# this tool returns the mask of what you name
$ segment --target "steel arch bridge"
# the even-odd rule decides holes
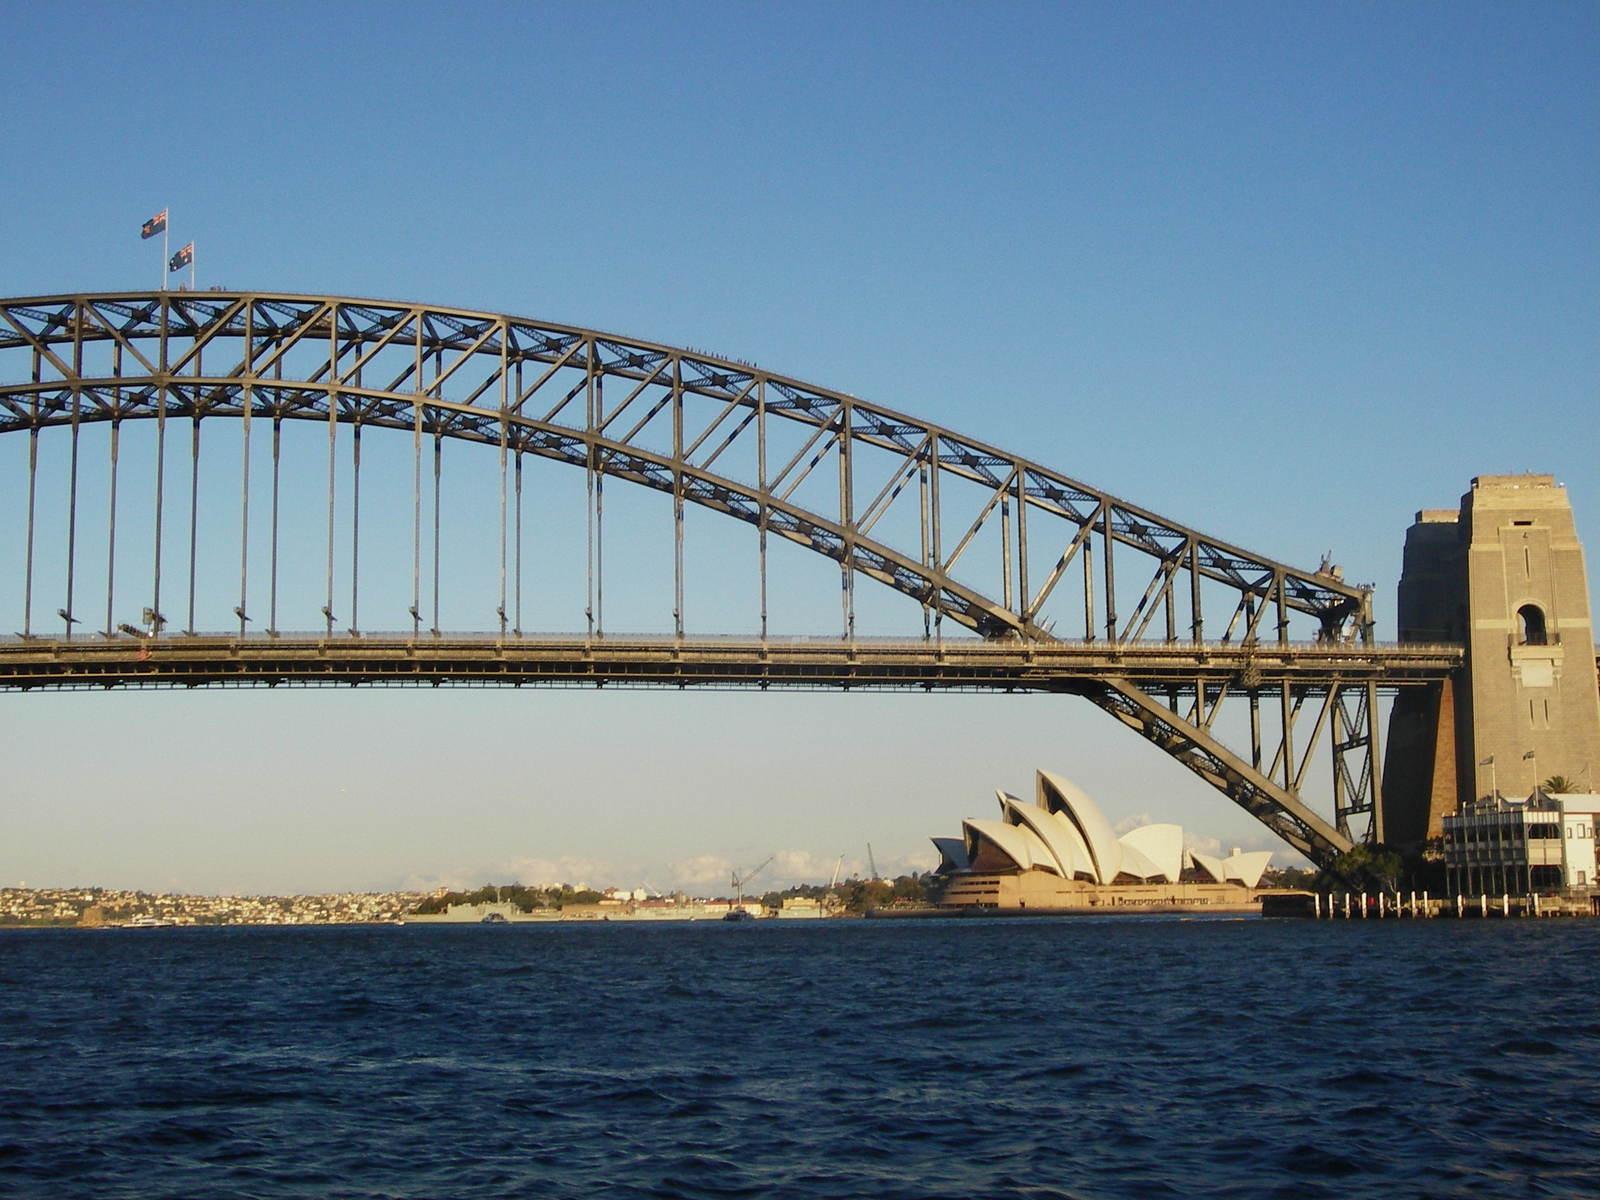
[[[0,299],[0,431],[26,439],[26,466],[9,480],[22,597],[18,636],[0,643],[0,688],[331,683],[482,683],[987,688],[1081,694],[1219,789],[1316,862],[1382,833],[1378,689],[1435,684],[1463,661],[1459,647],[1375,646],[1370,589],[1345,584],[1335,568],[1297,569],[1200,533],[1041,465],[916,417],[719,356],[507,315],[343,297],[223,292],[140,292]],[[560,462],[585,472],[586,600],[583,632],[538,636],[523,631],[524,463]],[[670,497],[674,528],[672,633],[652,636],[604,632],[605,481],[625,481]],[[475,475],[498,480],[498,590],[487,627],[452,633],[440,628],[443,448],[471,442]],[[326,566],[319,634],[280,630],[280,562],[283,429],[309,421],[327,429]],[[410,630],[360,629],[362,432],[371,428],[411,443],[411,490],[406,512],[381,511],[380,532],[410,526]],[[684,520],[693,505],[755,529],[759,627],[746,637],[690,636],[684,625]],[[839,568],[839,637],[798,639],[775,636],[768,618],[770,537],[830,559]],[[202,494],[207,513],[236,504],[239,549],[236,633],[201,632],[196,613]],[[895,640],[856,636],[856,584],[865,578],[907,597],[922,623]],[[202,422],[229,420],[243,445],[237,476],[202,492]],[[154,465],[130,485],[119,445],[125,424],[152,431]],[[89,617],[85,544],[104,547],[105,618]],[[154,540],[135,555],[117,529],[141,505]],[[270,507],[250,471],[270,436]],[[36,596],[63,598],[49,632],[36,629]],[[105,521],[87,513],[91,455],[105,505]],[[348,579],[348,624],[336,618],[335,575]],[[162,610],[187,587],[187,621]],[[108,429],[103,469],[89,434]],[[132,591],[143,619],[117,619]],[[268,581],[249,566],[267,553]]]

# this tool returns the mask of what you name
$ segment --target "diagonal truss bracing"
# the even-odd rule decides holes
[[[417,447],[413,632],[420,632],[429,610],[422,493],[439,482],[444,442],[476,442],[499,451],[501,547],[513,544],[523,459],[559,460],[586,472],[590,499],[591,634],[603,634],[604,486],[609,478],[669,494],[675,519],[675,620],[682,636],[683,512],[689,503],[755,526],[760,540],[761,635],[767,635],[767,538],[784,538],[839,564],[841,635],[855,635],[855,583],[867,577],[911,598],[921,610],[923,635],[939,639],[946,628],[1043,646],[1068,641],[1116,655],[1142,645],[1367,645],[1373,633],[1370,590],[1345,584],[1334,569],[1300,570],[1220,541],[1023,458],[906,414],[715,355],[498,314],[338,297],[212,292],[160,292],[42,297],[0,301],[0,432],[72,431],[93,423],[151,420],[191,432],[197,464],[205,418],[258,422],[315,421],[329,426],[329,562],[325,617],[330,633],[340,607],[357,623],[358,580],[345,598],[334,595],[333,432],[374,427],[409,432]],[[1100,680],[1086,693],[1315,856],[1349,845],[1348,817],[1378,810],[1374,693],[1319,683],[1213,685],[1183,677],[1152,691]],[[1320,745],[1333,760],[1336,815],[1330,825],[1298,811],[1312,753]],[[518,624],[520,575],[501,565],[500,632]],[[1236,755],[1225,748],[1223,709],[1248,714],[1251,749]],[[157,544],[153,631],[174,629],[163,611]],[[435,521],[432,613],[438,613],[438,529]],[[187,632],[195,632],[192,540]],[[199,509],[197,467],[188,515]],[[244,629],[247,590],[241,579],[240,628]],[[276,627],[276,575],[269,624]],[[360,517],[358,466],[353,520]]]

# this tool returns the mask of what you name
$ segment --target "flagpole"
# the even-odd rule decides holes
[[[190,288],[191,292],[196,291],[195,258],[194,252],[191,248],[189,267],[190,265]],[[191,247],[194,243],[190,243]]]
[[[167,219],[163,221],[163,262],[161,282],[161,290],[165,291],[167,287],[167,279],[170,272],[168,265],[170,261],[169,243],[170,210],[162,210],[168,214]]]

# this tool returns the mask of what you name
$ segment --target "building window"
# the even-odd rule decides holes
[[[1518,609],[1518,616],[1520,624],[1520,643],[1526,645],[1543,645],[1547,643],[1546,623],[1543,612],[1537,605],[1527,604]]]

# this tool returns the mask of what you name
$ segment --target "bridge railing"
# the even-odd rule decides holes
[[[72,637],[12,634],[0,636],[0,646],[36,648],[64,652],[83,647],[157,648],[162,646],[319,644],[352,646],[402,643],[423,646],[435,644],[609,646],[635,645],[668,648],[676,645],[719,646],[734,648],[786,647],[835,648],[945,652],[1012,658],[1018,654],[1116,657],[1140,655],[1187,657],[1214,655],[1314,659],[1459,658],[1465,653],[1461,644],[1407,642],[1332,643],[1310,640],[1256,642],[1218,641],[1195,642],[999,639],[959,636],[934,638],[863,635],[847,638],[824,635],[678,634],[654,632],[589,634],[566,631],[452,631],[436,633],[407,631],[291,630],[244,633],[221,630],[167,633],[151,636],[83,634]]]

